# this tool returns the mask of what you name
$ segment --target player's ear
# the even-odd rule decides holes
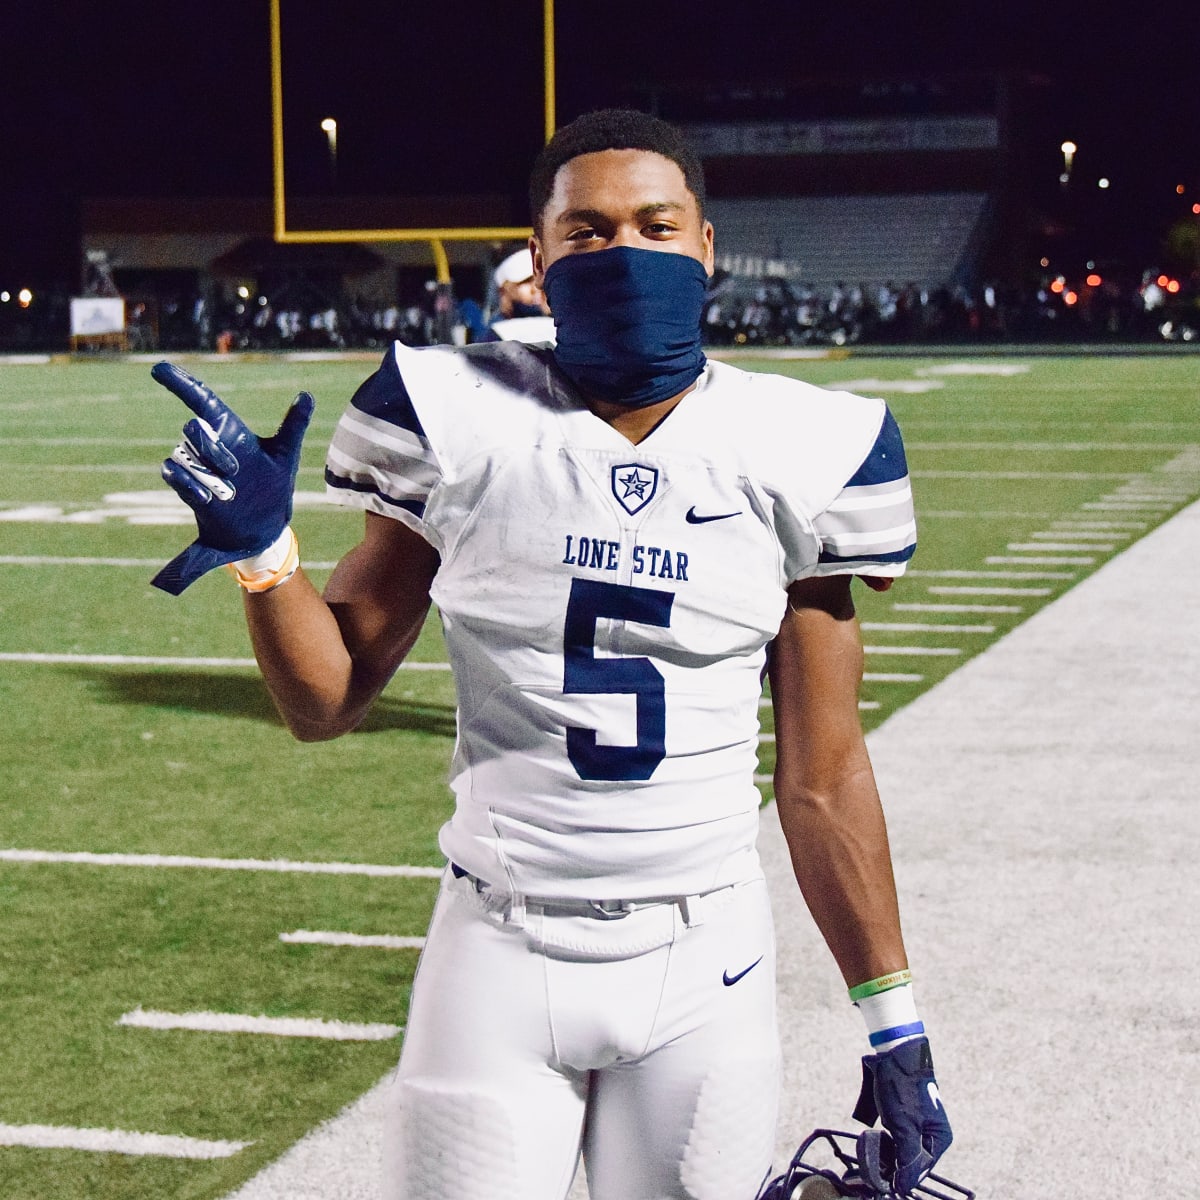
[[[715,267],[715,234],[713,225],[710,221],[704,220],[702,230],[702,237],[704,252],[702,260],[706,272],[709,277],[713,275]]]
[[[535,233],[528,239],[528,246],[532,257],[533,269],[533,279],[538,288],[544,291],[545,264],[539,241]]]

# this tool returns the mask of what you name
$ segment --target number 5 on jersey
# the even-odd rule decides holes
[[[665,756],[665,689],[663,676],[647,657],[596,658],[595,647],[597,621],[603,617],[662,627],[669,627],[674,593],[574,578],[567,608],[564,632],[564,692],[579,694],[633,694],[636,698],[636,745],[616,746],[598,743],[596,729],[568,726],[566,733],[567,755],[581,779],[615,781],[648,780]]]

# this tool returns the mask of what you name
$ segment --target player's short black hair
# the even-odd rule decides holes
[[[695,197],[702,216],[705,203],[705,188],[703,168],[698,156],[677,128],[662,119],[637,110],[610,108],[586,113],[559,129],[538,155],[531,172],[529,194],[532,223],[540,233],[541,219],[552,193],[557,172],[567,162],[581,155],[613,149],[628,149],[652,151],[670,159],[680,167],[689,190]]]

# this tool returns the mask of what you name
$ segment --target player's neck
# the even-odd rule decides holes
[[[694,382],[688,388],[672,397],[641,408],[629,408],[612,402],[586,397],[586,403],[593,414],[607,423],[631,443],[637,445],[651,433],[695,386]]]

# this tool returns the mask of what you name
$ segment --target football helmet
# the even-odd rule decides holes
[[[785,1171],[765,1184],[755,1200],[836,1200],[847,1197],[857,1200],[901,1200],[890,1184],[896,1165],[890,1137],[884,1130],[869,1129],[857,1134],[828,1129],[815,1129],[802,1143]],[[974,1192],[937,1174],[930,1173],[906,1195],[923,1200],[974,1200]]]

